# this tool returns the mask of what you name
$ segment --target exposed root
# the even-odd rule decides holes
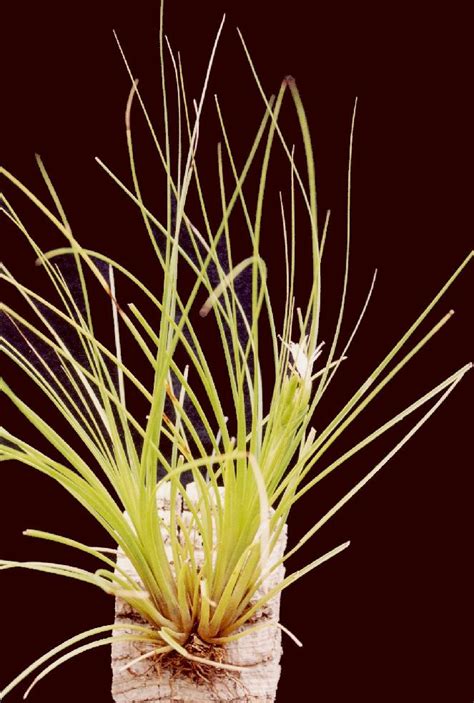
[[[156,664],[157,668],[163,666],[168,670],[173,678],[182,677],[187,678],[197,684],[202,684],[212,688],[213,682],[217,679],[228,679],[230,672],[222,668],[216,667],[206,663],[188,659],[177,652],[173,651],[157,656],[157,660]],[[218,645],[209,644],[202,641],[197,634],[193,633],[184,647],[191,655],[219,663],[225,663],[225,647]]]

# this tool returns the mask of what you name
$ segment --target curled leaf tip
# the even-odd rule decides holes
[[[295,79],[292,75],[288,75],[284,77],[283,84],[285,84],[288,86],[294,85],[295,83]]]
[[[134,79],[132,85],[128,98],[126,108],[125,114],[125,118],[126,130],[129,132],[131,129],[131,120],[130,122],[131,109],[134,96],[137,89],[138,79]]]

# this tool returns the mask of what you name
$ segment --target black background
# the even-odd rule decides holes
[[[416,4],[353,5],[293,2],[279,9],[271,2],[206,2],[167,2],[166,30],[174,47],[181,51],[190,96],[198,96],[210,46],[223,12],[228,14],[209,93],[219,93],[235,150],[246,150],[264,110],[234,29],[238,25],[243,32],[267,93],[276,92],[284,75],[294,74],[306,106],[316,149],[320,212],[333,211],[324,279],[325,303],[323,326],[327,339],[335,320],[341,285],[349,129],[354,98],[359,97],[354,150],[352,277],[344,339],[362,305],[374,268],[379,268],[374,298],[349,358],[314,424],[321,427],[414,319],[472,247],[472,117],[467,18],[454,3],[446,10]],[[472,377],[468,375],[440,411],[393,460],[290,564],[293,569],[349,538],[351,548],[283,593],[282,622],[305,642],[302,650],[286,639],[278,701],[314,699],[322,703],[412,701],[470,702],[474,697],[470,657],[472,634],[470,583],[472,516],[469,481],[472,470]],[[0,52],[1,78],[1,159],[6,166],[44,198],[48,197],[34,162],[34,152],[42,154],[81,242],[113,254],[153,283],[156,270],[138,217],[92,159],[97,154],[128,179],[123,111],[130,86],[111,32],[116,29],[150,109],[159,123],[158,3],[85,2],[71,5],[46,3],[2,9]],[[1,573],[2,685],[49,647],[85,628],[112,621],[112,601],[87,586],[20,571]],[[94,543],[104,542],[100,530],[55,484],[21,466],[2,464],[1,557],[25,560],[75,558],[64,550],[21,537],[27,526],[57,531]],[[340,450],[472,358],[472,265],[449,291],[430,318],[433,324],[452,307],[456,316],[366,412]],[[109,651],[105,648],[72,661],[42,683],[30,696],[32,701],[110,701]],[[379,460],[401,435],[402,427],[362,453],[304,499],[291,518],[290,536],[292,543],[335,500]],[[42,276],[21,236],[2,220],[1,247],[3,261],[28,283],[42,289]],[[158,164],[137,109],[137,142],[148,196],[162,206]],[[200,149],[211,149],[201,168],[211,199],[217,188],[215,146],[219,134],[210,98]],[[21,196],[9,187],[7,193],[46,249],[61,241]],[[288,169],[283,158],[272,170],[264,237],[277,227],[278,188],[288,188]],[[48,418],[55,419],[40,396],[6,364],[9,381]],[[29,429],[2,402],[2,422],[29,437]],[[298,133],[288,99],[283,119],[299,150]],[[21,691],[14,691],[9,700],[21,700]]]

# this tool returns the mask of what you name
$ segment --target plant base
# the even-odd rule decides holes
[[[112,645],[112,693],[115,703],[201,703],[213,701],[222,701],[237,703],[274,703],[281,669],[280,660],[282,652],[280,628],[269,624],[279,622],[280,598],[279,593],[259,611],[239,631],[244,631],[259,624],[268,623],[270,626],[241,638],[202,656],[245,668],[241,671],[233,671],[198,664],[173,653],[145,659],[124,670],[125,665],[148,651],[147,646],[140,643],[130,642],[117,642]],[[142,623],[141,617],[127,604],[117,597],[115,607],[115,623],[126,624]],[[279,566],[266,581],[263,588],[267,591],[284,578],[284,566]],[[286,546],[286,526],[271,557],[273,562],[282,555]],[[190,652],[195,653],[206,646],[194,635],[187,645]],[[117,558],[121,567],[133,574],[133,568],[120,550]],[[165,511],[170,508],[165,495],[158,495],[158,510]]]

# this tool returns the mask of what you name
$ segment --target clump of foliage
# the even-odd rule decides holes
[[[103,625],[74,636],[41,657],[1,691],[3,697],[31,673],[44,666],[31,685],[76,654],[122,639],[148,642],[150,655],[177,653],[186,659],[225,668],[227,662],[211,657],[209,646],[220,647],[248,633],[237,631],[275,594],[349,546],[347,542],[320,556],[260,597],[255,597],[266,577],[312,537],[399,450],[454,389],[471,365],[464,365],[331,462],[323,464],[326,451],[399,372],[450,318],[450,312],[419,338],[415,337],[430,312],[472,257],[471,252],[421,314],[327,425],[316,432],[311,424],[314,413],[343,361],[367,306],[375,279],[351,337],[341,344],[340,334],[348,287],[350,229],[348,216],[345,271],[333,336],[323,349],[320,337],[321,265],[329,218],[321,225],[317,210],[315,168],[307,118],[295,81],[287,76],[276,96],[267,99],[242,39],[263,103],[263,118],[240,171],[233,151],[217,97],[216,106],[223,140],[217,151],[222,212],[219,226],[212,228],[198,169],[199,125],[221,26],[214,45],[199,103],[189,104],[181,66],[161,31],[160,42],[165,130],[159,139],[132,75],[126,122],[131,181],[122,181],[100,159],[99,164],[137,208],[162,273],[160,293],[148,288],[137,273],[99,252],[82,247],[71,228],[57,192],[40,157],[36,158],[54,207],[45,204],[10,172],[2,168],[2,176],[35,204],[66,241],[64,247],[44,253],[4,194],[0,200],[2,212],[26,239],[56,291],[56,301],[37,294],[2,265],[0,278],[20,294],[36,318],[32,321],[6,304],[1,305],[1,350],[37,386],[75,432],[84,449],[76,450],[2,378],[2,394],[55,448],[55,459],[2,426],[0,430],[0,460],[15,460],[53,478],[95,518],[135,567],[136,578],[117,567],[114,550],[93,547],[65,536],[29,529],[24,534],[56,542],[93,555],[101,567],[94,571],[58,563],[0,561],[0,569],[21,568],[55,574],[88,583],[124,600],[141,615],[146,625]],[[270,559],[292,508],[305,493],[375,439],[425,405],[424,414],[377,465],[327,512],[280,561]],[[271,152],[276,142],[282,146],[288,161],[289,195],[280,197],[285,281],[271,292],[260,244],[265,235],[262,217]],[[166,212],[161,220],[142,197],[131,130],[131,111],[138,99],[166,174]],[[288,97],[293,103],[300,124],[306,167],[301,172],[279,126],[280,107]],[[294,300],[297,271],[296,240],[303,235],[311,240],[311,285],[307,301]],[[103,343],[94,321],[95,292],[90,294],[91,282],[98,282],[111,303],[111,322],[115,343],[111,349]],[[178,141],[176,161],[172,157],[165,64],[167,52],[177,88]],[[195,309],[214,317],[222,346],[215,359],[207,358]],[[238,262],[232,258],[232,216],[238,207],[247,226],[249,255]],[[136,304],[124,305],[120,297],[120,280],[133,284],[156,310],[157,316],[149,320]],[[134,342],[153,372],[151,388],[124,361],[122,350]],[[142,396],[149,409],[145,420],[134,416],[126,399],[130,389]],[[259,170],[255,209],[246,198],[246,181],[251,167]],[[155,508],[159,490],[170,497],[169,521],[164,523]],[[199,227],[190,218],[187,202],[193,188],[200,204]],[[220,392],[214,364],[227,368],[228,388]],[[179,286],[185,269],[194,276],[192,288],[183,295]],[[262,368],[270,347],[272,384],[263,382]],[[178,496],[193,516],[186,525],[175,508]],[[198,533],[204,556],[202,564],[195,560],[194,534]],[[193,478],[198,500],[192,501],[182,476]],[[204,655],[193,654],[188,642],[198,637]],[[296,224],[297,199],[302,201],[306,220]],[[232,172],[233,186],[229,193],[225,186],[224,166]],[[283,324],[279,327],[273,309],[283,303]],[[353,120],[349,158],[348,214],[350,210],[350,172]]]

